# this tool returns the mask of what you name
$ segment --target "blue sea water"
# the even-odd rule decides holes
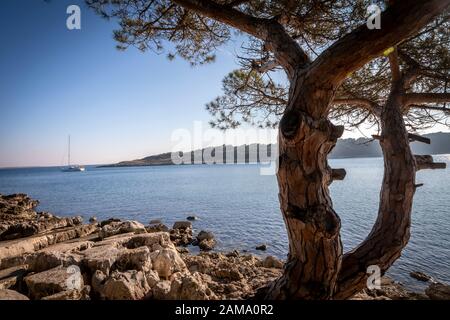
[[[265,253],[285,258],[287,253],[287,237],[278,202],[276,177],[260,175],[260,164],[241,164],[237,165],[206,165],[121,168],[103,168],[87,167],[87,172],[75,173],[61,172],[60,168],[25,168],[0,170],[0,194],[25,193],[40,201],[39,211],[48,211],[61,216],[81,215],[86,219],[95,215],[99,220],[114,217],[137,220],[146,224],[153,219],[159,219],[169,225],[190,215],[195,215],[201,218],[193,223],[196,231],[205,230],[213,231],[218,241],[218,250],[237,249],[262,254],[254,249],[258,244],[267,243],[268,249]],[[411,239],[402,256],[389,271],[390,276],[411,288],[422,289],[424,285],[409,277],[409,271],[422,271],[441,281],[450,282],[450,169],[419,171],[417,183],[425,183],[417,192],[414,201]],[[378,208],[379,190],[383,174],[383,164],[380,158],[361,159],[330,160],[331,167],[347,169],[347,179],[332,184],[331,191],[335,209],[342,219],[342,238],[345,251],[349,250],[362,241],[369,232],[376,218]],[[450,156],[437,156],[442,161],[450,162]]]

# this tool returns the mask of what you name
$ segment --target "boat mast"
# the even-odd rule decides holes
[[[70,168],[70,134],[68,137],[68,165]]]

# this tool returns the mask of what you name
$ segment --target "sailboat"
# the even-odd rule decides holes
[[[68,137],[68,166],[61,171],[66,172],[81,172],[85,171],[85,167],[77,165],[71,165],[70,161],[71,151],[70,134]]]

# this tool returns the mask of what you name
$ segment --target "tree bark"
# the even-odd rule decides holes
[[[344,255],[338,281],[337,291],[334,297],[336,299],[344,299],[349,297],[366,287],[367,273],[367,267],[371,265],[378,265],[382,274],[400,257],[402,250],[408,242],[410,235],[411,212],[414,193],[416,188],[415,183],[416,162],[410,148],[408,134],[405,127],[402,112],[402,83],[398,82],[392,90],[389,98],[383,109],[381,117],[382,133],[380,142],[384,158],[384,175],[380,197],[380,202],[378,216],[372,230],[364,242],[350,252]]]
[[[279,133],[279,166],[277,175],[278,181],[280,206],[286,226],[289,238],[289,253],[283,276],[270,286],[266,295],[268,299],[331,299],[333,295],[337,276],[340,268],[342,256],[342,246],[340,236],[340,219],[333,209],[328,187],[332,180],[332,170],[328,165],[326,158],[343,132],[343,127],[334,126],[330,121],[325,118],[316,119],[306,111],[315,105],[323,109],[322,103],[330,103],[332,91],[327,90],[321,91],[304,83],[301,76],[292,87],[288,107],[287,116],[281,121]],[[294,113],[295,122],[288,121],[294,116],[290,112]],[[324,91],[324,95],[317,94]]]

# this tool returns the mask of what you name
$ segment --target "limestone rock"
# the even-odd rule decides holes
[[[192,228],[192,223],[189,221],[178,221],[176,222],[175,222],[172,229],[185,229]]]
[[[80,291],[84,284],[83,279],[80,272],[79,274],[75,269],[75,272],[69,268],[57,267],[43,272],[30,275],[24,278],[27,285],[30,295],[34,299],[40,299],[63,291],[75,289]]]
[[[202,232],[201,230],[197,236],[197,240],[199,241],[206,240],[211,240],[215,238],[213,233],[211,232],[206,231],[202,230]]]
[[[103,226],[99,232],[99,237],[101,238],[105,238],[119,234],[132,232],[137,233],[145,233],[146,231],[145,226],[142,224],[136,221],[123,221],[119,222],[112,222],[108,224]]]
[[[209,288],[205,282],[204,282],[199,273],[190,274],[188,273],[180,273],[175,276],[171,284],[170,290],[166,298],[172,300],[203,300],[218,299],[215,295]]]
[[[129,270],[150,271],[152,267],[152,264],[150,256],[150,251],[148,247],[143,246],[135,249],[124,249],[124,251],[120,253],[114,265],[114,267],[121,271]]]
[[[132,270],[123,272],[114,271],[111,275],[105,282],[101,291],[102,297],[109,300],[138,300],[142,299],[147,295],[150,290],[145,274],[141,271]]]
[[[145,274],[147,281],[147,283],[151,289],[152,288],[161,280],[157,272],[153,270],[148,270],[150,271],[145,272]]]
[[[121,222],[121,219],[115,218],[110,218],[106,220],[100,222],[100,227],[104,227],[106,225],[110,224],[114,222]]]
[[[22,294],[16,291],[7,289],[0,289],[0,300],[29,300],[29,298]]]
[[[89,294],[91,289],[90,286],[85,286],[80,290],[73,289],[64,291],[48,296],[42,298],[41,300],[90,300],[90,298]]]
[[[215,247],[216,243],[215,239],[206,239],[199,241],[198,245],[201,250],[205,251],[209,251],[213,249]]]
[[[94,246],[94,247],[81,252],[82,256],[82,260],[81,262],[85,267],[93,272],[99,270],[108,275],[112,267],[121,253],[121,249],[119,249],[113,245],[104,245],[102,246]]]
[[[168,279],[173,273],[183,271],[187,268],[184,262],[181,258],[177,251],[173,249],[162,249],[151,253],[151,257],[153,268],[158,274],[160,278]]]
[[[195,245],[199,246],[200,250],[205,251],[209,251],[213,249],[215,247],[216,243],[214,235],[212,232],[204,231],[202,230],[197,236],[195,242],[194,240],[193,245]]]
[[[416,271],[412,272],[410,274],[411,277],[417,280],[425,282],[432,280],[432,278],[424,273]]]
[[[152,299],[159,300],[167,300],[171,289],[171,282],[167,280],[165,280],[158,282],[153,288],[152,286],[151,295]]]
[[[0,268],[4,268],[14,266],[8,263],[9,259],[17,257],[21,258],[25,255],[42,249],[48,247],[48,246],[78,238],[91,234],[97,230],[96,225],[79,225],[79,226],[64,228],[40,235],[37,235],[20,239],[0,242]],[[15,263],[22,263],[22,259],[18,259]]]
[[[66,227],[73,227],[78,225],[81,223],[78,217],[71,218],[63,217],[58,217],[46,212],[35,212],[34,209],[38,204],[39,202],[30,198],[24,194],[15,194],[7,196],[0,195],[0,241],[17,239],[34,235]]]
[[[450,286],[445,284],[439,283],[433,283],[429,285],[429,286],[425,291],[425,293],[430,299],[435,300],[450,300]]]
[[[254,249],[263,251],[267,250],[267,245],[263,244],[258,246]]]
[[[165,225],[161,223],[156,223],[158,224],[150,224],[149,226],[145,227],[147,232],[151,233],[156,232],[169,232],[169,228]]]
[[[194,242],[193,241],[192,229],[191,227],[183,228],[179,227],[181,228],[175,228],[171,230],[170,231],[170,240],[177,246],[186,246]]]
[[[274,257],[272,256],[268,256],[263,260],[262,265],[263,267],[268,268],[275,268],[279,269],[283,268],[283,262],[282,262]]]
[[[9,289],[13,287],[20,287],[20,285],[25,275],[27,274],[28,270],[28,266],[26,265],[20,265],[22,266],[18,266],[9,268],[2,270],[0,270],[0,290],[7,289]]]

